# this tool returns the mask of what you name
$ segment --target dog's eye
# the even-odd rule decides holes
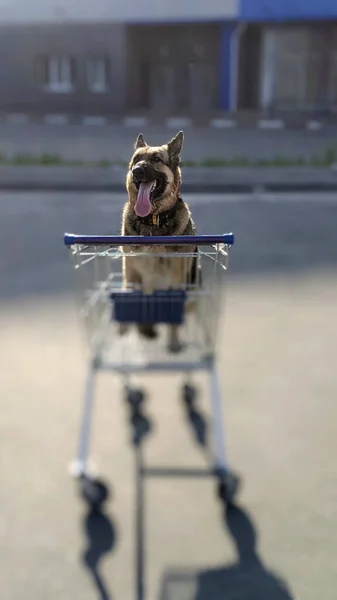
[[[153,159],[153,162],[157,163],[161,162],[161,158],[157,156],[156,155]]]

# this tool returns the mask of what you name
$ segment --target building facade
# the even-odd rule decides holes
[[[53,0],[1,0],[0,5],[0,112],[29,113],[39,115],[49,113],[58,114],[115,117],[130,115],[150,115],[154,120],[172,116],[188,116],[196,120],[221,116],[239,111],[268,114],[314,111],[335,111],[337,107],[337,0],[212,0],[197,3],[190,0],[171,0],[167,3],[144,0],[139,6],[132,0],[59,0],[58,4]]]
[[[16,25],[4,26],[0,31],[0,112],[40,114],[46,113],[91,114],[95,113],[104,115],[118,113],[122,109],[125,99],[125,46],[126,40],[124,26],[117,24],[100,25],[80,24],[37,24],[32,25]]]
[[[245,26],[241,37],[239,99],[238,108],[243,110],[254,108],[271,115],[278,113],[331,113],[337,110],[337,2],[333,0],[286,0],[275,2],[275,0],[241,0],[240,19]]]
[[[68,0],[57,6],[50,0],[13,0],[0,8],[0,111],[66,113],[112,116],[149,113],[155,117],[178,115],[192,115],[196,118],[234,108],[233,104],[232,85],[236,72],[230,35],[238,19],[239,0],[210,0],[206,3],[196,3],[191,0],[172,0],[168,3],[145,0],[138,7],[133,0],[84,2],[80,0]]]

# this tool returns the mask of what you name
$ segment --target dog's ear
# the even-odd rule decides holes
[[[169,155],[171,159],[175,159],[178,164],[180,161],[180,156],[183,145],[184,135],[183,131],[181,131],[167,143],[168,151]]]
[[[138,136],[134,146],[135,150],[142,147],[146,147],[147,146],[146,142],[145,142],[142,134],[140,133]]]

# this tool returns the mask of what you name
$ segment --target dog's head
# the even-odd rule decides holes
[[[172,208],[179,196],[181,177],[179,165],[184,136],[182,130],[165,145],[156,147],[147,145],[140,133],[135,144],[135,151],[130,161],[126,184],[130,202],[137,216],[144,217],[152,213],[157,214]]]

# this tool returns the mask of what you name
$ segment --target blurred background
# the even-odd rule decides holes
[[[0,464],[0,589],[5,600],[228,600],[336,600],[337,500],[336,454],[337,226],[336,116],[337,100],[337,3],[333,0],[213,0],[206,2],[152,0],[0,0]],[[112,495],[102,514],[89,514],[66,470],[75,453],[86,365],[73,291],[75,282],[63,241],[63,232],[118,233],[120,228],[126,166],[140,131],[150,145],[164,144],[181,128],[185,133],[182,192],[201,234],[234,231],[237,244],[231,249],[225,321],[219,353],[229,460],[244,479],[237,509],[226,514],[216,498],[214,481],[200,478],[142,477],[141,466],[202,468],[209,457],[210,433],[207,379],[198,375],[199,398],[192,414],[181,406],[181,377],[143,377],[147,398],[144,409],[142,448],[134,448],[134,424],[123,400],[121,382],[109,373],[98,377],[91,458],[112,487]]]

